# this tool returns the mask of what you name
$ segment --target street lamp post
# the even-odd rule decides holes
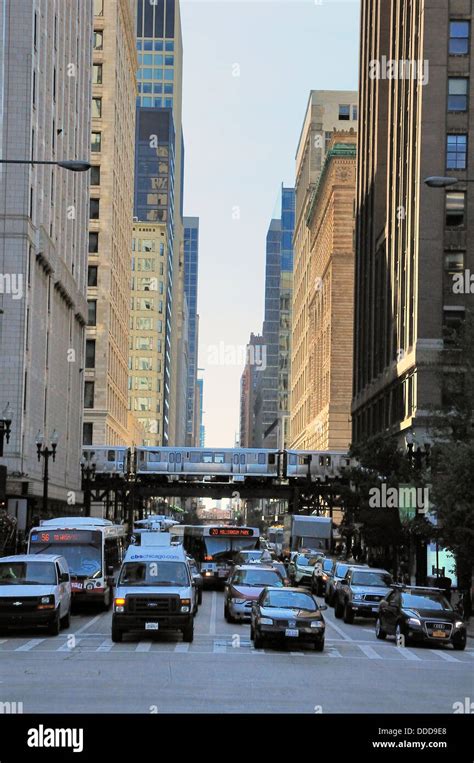
[[[91,507],[91,484],[95,476],[96,470],[96,463],[94,459],[87,461],[83,458],[82,458],[80,463],[81,467],[82,476],[84,484],[84,512],[85,516],[90,517]]]
[[[42,433],[39,430],[36,440],[38,462],[43,457],[44,461],[43,484],[43,504],[42,509],[43,513],[47,514],[48,494],[49,470],[49,458],[52,457],[54,463],[56,456],[58,437],[56,430],[54,430],[51,436],[51,447],[48,446]]]
[[[2,415],[0,419],[0,457],[3,457],[4,439],[8,443],[10,438],[11,428],[11,410],[8,402],[7,404],[2,412]]]
[[[16,159],[12,160],[8,159],[0,159],[0,164],[9,164],[54,165],[73,172],[84,172],[89,170],[92,165],[86,161],[78,160],[42,161],[44,160],[24,159]]]

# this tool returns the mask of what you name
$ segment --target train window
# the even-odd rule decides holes
[[[225,460],[224,454],[220,453],[216,453],[214,457],[214,463],[219,464],[224,464]]]
[[[241,464],[245,464],[246,462],[246,458],[245,454],[241,454],[240,457],[240,462]]]
[[[237,465],[238,465],[239,461],[239,456],[238,454],[234,454],[233,459],[233,463]]]
[[[329,456],[327,456],[326,460],[326,464],[327,466],[331,466],[331,457]]]
[[[182,459],[182,457],[181,453],[177,453],[176,456],[176,463],[181,463]]]
[[[295,454],[290,454],[288,458],[288,461],[290,465],[296,465],[297,461],[297,458]]]
[[[113,450],[108,450],[107,453],[107,461],[115,461],[115,451]]]
[[[160,462],[161,458],[160,457],[160,453],[158,452],[150,452],[149,455],[149,461],[152,462]]]
[[[324,466],[324,457],[322,456],[319,457],[319,462],[320,466]]]
[[[203,453],[202,458],[202,462],[206,464],[209,464],[213,462],[213,454],[211,453]]]
[[[268,463],[274,465],[276,461],[275,454],[271,453],[268,458]]]
[[[169,463],[174,463],[175,461],[175,455],[174,453],[170,453],[169,456]]]
[[[201,459],[201,455],[202,454],[193,452],[193,453],[190,454],[190,462],[193,463],[199,463]]]
[[[266,457],[264,453],[259,453],[258,456],[258,464],[265,464],[266,462]]]

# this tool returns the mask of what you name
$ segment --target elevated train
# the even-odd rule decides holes
[[[124,477],[130,472],[141,478],[153,477],[154,481],[165,483],[179,480],[241,483],[254,481],[261,483],[285,480],[294,483],[305,480],[310,476],[312,481],[324,482],[338,480],[354,462],[345,451],[305,451],[255,448],[248,449],[238,448],[145,447],[137,446],[132,449],[119,446],[84,446],[83,451],[83,465],[89,465],[93,463],[97,474],[117,474]]]

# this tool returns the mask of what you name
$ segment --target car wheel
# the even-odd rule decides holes
[[[105,595],[104,593],[103,606],[102,604],[104,612],[105,611],[109,611],[111,607],[112,603],[112,591],[109,587],[109,589]]]
[[[335,617],[340,620],[343,616],[344,612],[344,607],[341,602],[337,599],[336,600],[334,605],[335,613],[334,611]]]
[[[224,615],[226,622],[230,623],[234,623],[235,621],[233,617],[232,617],[230,613],[227,605],[225,605],[224,610]]]
[[[459,641],[453,641],[453,646],[454,650],[462,651],[465,649],[466,645],[466,640],[460,641],[462,640],[457,640]]]
[[[314,650],[318,652],[323,652],[324,650],[325,641],[323,637],[322,639],[318,639],[314,641]]]
[[[380,617],[378,617],[376,621],[375,628],[375,634],[377,639],[382,640],[386,639],[387,633],[383,629],[381,623]]]
[[[55,636],[59,635],[60,631],[61,624],[59,612],[59,608],[55,613],[55,617],[48,627],[47,631],[48,635]]]
[[[344,607],[344,613],[343,617],[344,623],[349,624],[353,624],[355,615],[353,610],[351,606],[347,603],[346,603]]]
[[[183,641],[187,643],[191,643],[193,642],[194,632],[194,624],[192,621],[187,627],[183,629],[182,633],[183,635]]]
[[[250,640],[253,641],[254,639],[255,634],[254,629],[252,623],[250,626]]]
[[[61,622],[61,626],[63,629],[67,629],[70,627],[70,623],[71,609],[69,608],[65,616],[62,618]]]
[[[113,624],[112,627],[112,631],[111,638],[112,642],[117,643],[121,643],[123,638],[123,632],[120,628]]]
[[[202,588],[200,588],[198,592],[198,605],[201,605],[202,603],[202,596],[203,598],[202,592]]]
[[[264,642],[264,641],[261,635],[256,632],[254,634],[254,647],[255,649],[259,649],[263,648]]]

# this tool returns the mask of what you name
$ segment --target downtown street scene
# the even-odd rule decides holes
[[[474,194],[473,0],[0,0],[0,759],[98,760],[97,733],[111,756],[124,753],[117,723],[149,743],[183,715],[198,740],[212,715],[240,716],[239,725],[275,715],[288,716],[289,740],[313,737],[320,750],[375,756],[415,751],[417,758],[470,761],[468,724],[474,708]]]

